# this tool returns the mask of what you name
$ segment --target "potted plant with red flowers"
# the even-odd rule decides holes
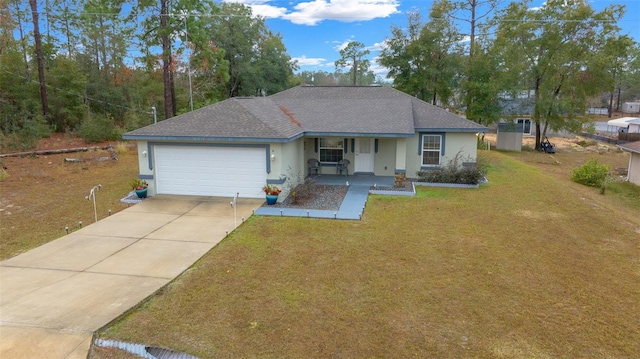
[[[133,179],[130,184],[132,188],[136,193],[136,195],[140,198],[146,198],[147,196],[147,190],[148,184],[145,180],[137,179]]]
[[[275,186],[274,186],[267,184],[263,187],[263,191],[265,192],[266,197],[266,201],[268,205],[272,205],[276,203],[278,198],[278,196],[281,192],[281,190]]]

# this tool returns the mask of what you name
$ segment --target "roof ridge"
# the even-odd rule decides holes
[[[283,112],[285,116],[289,119],[289,121],[298,127],[302,130],[303,127],[301,123],[293,117],[293,114],[289,111],[285,109],[282,108],[285,108],[271,98],[267,96],[262,97],[235,97],[232,99],[237,99],[255,101],[267,101],[276,106],[279,110]],[[265,121],[262,116],[257,116],[254,112],[241,104],[242,101],[237,101],[239,105],[249,113],[253,118],[261,123],[273,131],[281,135],[286,136],[286,133],[279,128],[273,123],[269,121]]]

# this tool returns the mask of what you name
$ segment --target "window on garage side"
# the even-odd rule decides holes
[[[319,138],[319,148],[320,162],[325,163],[336,163],[343,158],[343,139]]]
[[[433,166],[441,164],[441,153],[442,135],[423,135],[422,158],[422,166]]]

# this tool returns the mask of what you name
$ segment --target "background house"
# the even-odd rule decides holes
[[[622,104],[621,111],[624,113],[640,113],[640,102],[636,101],[634,102],[626,102]]]
[[[233,98],[124,134],[123,139],[138,141],[140,176],[149,182],[149,195],[166,194],[241,197],[259,198],[265,195],[260,189],[266,182],[290,189],[308,173],[307,160],[316,159],[321,163],[320,174],[337,174],[337,162],[344,159],[350,161],[347,170],[350,175],[403,176],[414,177],[417,171],[445,165],[456,156],[466,162],[476,162],[477,132],[485,132],[486,128],[389,87],[372,86],[364,87],[326,87],[300,86],[267,97]]]
[[[625,151],[630,152],[631,156],[629,161],[628,170],[627,181],[628,181],[640,186],[640,140],[635,142],[631,142],[620,145],[617,146]]]

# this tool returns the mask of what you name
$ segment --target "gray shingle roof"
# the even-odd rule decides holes
[[[634,142],[630,142],[618,145],[621,149],[631,152],[639,153],[640,155],[640,141],[636,141]]]
[[[324,87],[300,86],[267,97],[230,99],[124,134],[124,139],[173,139],[247,141],[288,141],[306,134],[315,135],[398,137],[411,136],[418,130],[463,131],[485,131],[486,128],[389,87]]]
[[[128,139],[140,139],[147,138],[171,140],[172,139],[219,140],[287,140],[302,135],[302,127],[294,123],[271,101],[267,98],[232,98],[142,128],[127,133],[123,138]]]

